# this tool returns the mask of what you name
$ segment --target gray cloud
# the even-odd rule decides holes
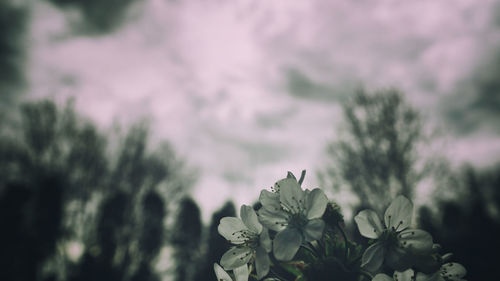
[[[276,112],[264,112],[256,114],[256,122],[258,126],[265,129],[282,127],[286,125],[287,120],[297,113],[297,109],[292,107]]]
[[[487,131],[493,131],[499,135],[500,131],[500,47],[490,54],[486,55],[481,62],[473,71],[470,76],[459,83],[455,93],[443,99],[443,111],[446,119],[453,127],[457,133],[464,134],[469,134],[480,130]]]
[[[316,81],[311,78],[305,73],[295,68],[289,68],[285,71],[286,83],[286,89],[294,97],[313,100],[321,102],[335,102],[344,101],[353,90],[357,87],[359,87],[359,83],[355,83],[353,79],[344,78],[337,82],[342,82],[342,87],[332,84]]]
[[[79,25],[75,28],[80,32],[92,34],[103,34],[115,31],[118,28],[125,22],[126,16],[132,4],[142,0],[46,0],[63,9],[70,8],[77,9],[81,14],[84,22],[77,24]]]

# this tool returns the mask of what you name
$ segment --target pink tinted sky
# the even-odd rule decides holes
[[[424,112],[430,123],[444,129],[444,136],[440,140],[443,153],[456,163],[467,161],[480,165],[490,164],[498,159],[500,144],[498,135],[488,129],[458,138],[448,132],[439,112],[444,96],[453,94],[460,82],[469,75],[483,54],[498,45],[498,32],[491,27],[494,1],[455,0],[445,1],[426,0],[412,1],[378,0],[298,1],[282,0],[260,1],[240,0],[183,1],[145,0],[132,9],[126,24],[116,32],[104,36],[92,37],[73,34],[67,23],[79,15],[64,13],[44,2],[33,4],[30,39],[29,80],[34,97],[53,97],[60,101],[75,95],[78,110],[95,120],[104,129],[109,128],[115,119],[126,124],[145,116],[151,119],[154,139],[168,139],[190,166],[199,168],[201,173],[193,194],[202,206],[205,219],[228,198],[234,198],[238,204],[256,201],[260,189],[269,186],[289,170],[299,173],[302,168],[310,171],[306,183],[313,186],[317,182],[314,174],[324,161],[324,145],[337,135],[341,117],[338,102],[352,88],[361,84],[370,89],[393,86],[405,91],[410,102]],[[301,73],[317,84],[318,93],[298,95],[287,88],[287,76],[291,70]]]

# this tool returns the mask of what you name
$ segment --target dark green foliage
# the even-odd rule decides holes
[[[40,101],[22,105],[19,115],[1,127],[0,136],[0,239],[4,249],[0,254],[1,264],[9,269],[2,273],[2,280],[160,280],[153,268],[153,263],[164,243],[165,232],[164,227],[167,200],[174,200],[188,188],[190,181],[185,179],[182,164],[176,159],[173,151],[166,143],[153,150],[148,149],[148,132],[144,126],[137,126],[130,130],[117,149],[116,161],[108,160],[107,137],[100,134],[92,123],[85,121],[77,115],[70,105],[61,111],[52,101]],[[68,241],[77,241],[83,245],[83,253],[78,261],[69,260],[64,251]]]
[[[158,254],[163,243],[164,233],[163,221],[166,214],[166,207],[163,198],[155,191],[150,191],[142,198],[142,209],[140,223],[141,221],[139,241],[139,248],[144,260],[151,262]]]
[[[171,243],[175,251],[174,256],[176,263],[175,280],[180,281],[184,281],[193,280],[193,273],[196,268],[196,262],[198,261],[199,255],[202,230],[202,226],[199,207],[193,199],[187,197],[182,199],[179,205],[179,211],[177,215],[176,222],[171,237]]]
[[[217,280],[213,269],[213,263],[219,263],[220,259],[225,252],[229,249],[229,244],[218,232],[217,228],[221,219],[224,217],[232,217],[236,216],[236,213],[234,205],[232,202],[227,202],[223,207],[212,215],[211,223],[209,228],[207,246],[204,257],[202,259],[197,272],[195,276],[195,280]]]
[[[101,34],[114,31],[123,23],[126,18],[126,15],[130,7],[136,0],[47,0],[58,6],[64,8],[75,8],[79,10],[86,22],[81,27],[84,32],[95,34]]]
[[[344,115],[346,119],[346,133],[328,147],[328,152],[331,162],[320,176],[324,187],[330,187],[338,190],[342,185],[347,187],[360,199],[360,205],[377,209],[388,204],[392,194],[401,194],[409,198],[413,197],[413,190],[421,175],[415,168],[416,154],[416,145],[422,136],[420,118],[418,113],[405,103],[401,93],[395,90],[388,90],[376,92],[372,94],[360,90],[354,96],[350,102],[344,105]]]
[[[97,186],[103,183],[104,175],[107,171],[107,163],[104,153],[106,143],[104,137],[100,135],[92,124],[77,119],[71,105],[64,110],[58,110],[55,104],[49,101],[41,101],[33,103],[24,104],[21,108],[21,127],[15,124],[3,127],[0,140],[0,181],[22,180],[26,177],[26,173],[38,170],[45,171],[58,171],[60,175],[64,175],[65,179],[68,183],[64,193],[65,199],[70,200],[76,199],[86,201]]]
[[[86,245],[87,251],[77,269],[70,280],[126,280],[128,275],[133,280],[158,280],[159,278],[152,268],[152,262],[157,255],[163,244],[163,220],[165,216],[165,208],[164,201],[156,192],[152,191],[144,195],[139,206],[142,210],[139,214],[134,212],[134,194],[118,191],[108,196],[101,204],[99,212],[100,216],[97,225],[96,238],[95,242]],[[131,248],[135,244],[139,245],[137,249]],[[137,270],[132,270],[134,265],[138,266]]]
[[[29,14],[27,9],[20,5],[15,5],[11,3],[14,1],[4,0],[0,2],[0,92],[0,99],[3,101],[0,104],[0,120],[3,116],[3,111],[7,110],[6,106],[10,105],[14,95],[25,83],[24,67],[25,55],[25,38],[28,18]]]
[[[2,280],[36,280],[44,260],[54,253],[56,242],[62,235],[62,205],[64,183],[63,176],[44,171],[37,171],[22,182],[11,182],[0,186],[2,192],[0,197],[0,240],[2,251],[0,251],[0,261],[2,265]]]
[[[2,228],[5,236],[1,241],[12,246],[12,251],[7,245],[2,258],[4,266],[11,269],[11,275],[6,273],[7,280],[37,280],[40,276],[40,271],[45,260],[50,259],[55,252],[56,243],[74,235],[77,231],[74,226],[82,222],[66,208],[74,201],[85,202],[96,189],[97,184],[101,182],[106,163],[102,152],[104,143],[92,125],[76,119],[71,108],[61,111],[51,102],[47,101],[24,104],[20,111],[20,121],[4,125],[0,134],[0,200],[4,201],[2,215],[9,216],[11,212],[17,219],[2,218],[2,222],[10,222]]]
[[[274,268],[269,276],[278,277],[287,280],[342,281],[351,281],[370,280],[360,274],[360,269],[361,257],[363,253],[363,248],[354,242],[350,241],[345,234],[340,209],[330,203],[323,217],[326,224],[323,236],[320,240],[310,243],[303,244],[292,262],[283,263],[273,259]]]
[[[437,215],[433,215],[432,211],[425,206],[419,210],[420,215],[419,222],[423,229],[429,231],[442,246],[444,251],[453,253],[454,259],[461,262],[467,269],[467,276],[473,276],[474,280],[498,280],[497,275],[493,273],[497,267],[497,255],[500,250],[500,219],[498,211],[500,207],[500,165],[480,171],[475,170],[470,167],[464,169],[463,176],[459,176],[466,184],[466,191],[456,199],[436,200],[439,207]]]
[[[158,152],[149,152],[147,145],[148,130],[142,126],[131,128],[118,152],[116,163],[109,175],[109,186],[104,190],[105,198],[101,203],[98,212],[99,216],[95,232],[90,232],[85,246],[86,250],[84,257],[72,279],[77,280],[104,280],[109,277],[113,280],[158,280],[159,276],[154,272],[153,263],[163,245],[165,233],[163,223],[166,213],[166,204],[165,199],[160,192],[167,191],[169,195],[171,201],[183,186],[173,184],[165,191],[160,188],[161,183],[175,176],[179,178],[180,174],[169,174],[170,169],[175,172],[178,168],[171,150],[165,150]]]

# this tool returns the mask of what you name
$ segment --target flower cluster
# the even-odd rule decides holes
[[[278,180],[270,190],[262,190],[259,197],[260,206],[255,209],[246,205],[241,206],[240,217],[225,217],[220,220],[218,231],[232,246],[222,257],[219,264],[213,264],[218,281],[233,281],[231,274],[236,281],[260,280],[266,278],[264,281],[279,280],[305,280],[410,281],[461,281],[466,273],[464,266],[449,261],[450,254],[439,256],[439,245],[434,243],[431,235],[425,231],[411,227],[413,204],[403,196],[397,196],[386,210],[382,221],[376,212],[371,210],[364,210],[358,213],[354,219],[361,235],[370,239],[366,249],[348,239],[343,227],[343,217],[337,205],[329,200],[321,189],[302,189],[304,171],[299,182],[290,171],[285,179]],[[392,277],[386,275],[389,271],[394,272]]]
[[[269,253],[271,252],[278,261],[287,261],[292,260],[301,245],[321,238],[325,224],[321,218],[325,211],[328,201],[326,196],[321,189],[303,190],[293,174],[289,173],[288,177],[276,182],[271,191],[262,190],[259,200],[262,206],[256,213],[252,207],[245,205],[241,206],[240,213],[241,218],[231,217],[222,218],[218,227],[219,233],[233,245],[222,257],[220,263],[225,270],[233,270],[237,280],[241,272],[248,272],[248,264],[255,265],[256,277],[260,280],[269,273],[270,263]],[[229,280],[227,273],[216,264],[214,268],[219,280]],[[271,242],[268,230],[274,231],[274,238]]]
[[[361,268],[377,274],[384,263],[390,268],[395,270],[392,278],[385,274],[379,273],[372,279],[376,281],[414,281],[460,281],[466,274],[465,268],[457,263],[448,263],[442,264],[451,254],[435,259],[435,255],[440,246],[434,243],[431,235],[423,230],[410,228],[413,210],[411,202],[403,196],[398,196],[385,211],[383,224],[375,212],[371,210],[362,210],[354,219],[362,236],[372,239],[374,243],[366,249],[362,256]],[[414,270],[418,268],[427,271],[435,271],[428,274]],[[440,265],[439,269],[435,270],[436,264]]]

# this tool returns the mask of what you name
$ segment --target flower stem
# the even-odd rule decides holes
[[[303,182],[306,174],[306,170],[302,170],[301,175],[299,181],[298,180],[299,185],[302,185]]]
[[[311,246],[305,245],[307,244],[302,244],[300,247],[306,250],[311,253],[314,257],[318,258],[319,256],[316,250]]]

